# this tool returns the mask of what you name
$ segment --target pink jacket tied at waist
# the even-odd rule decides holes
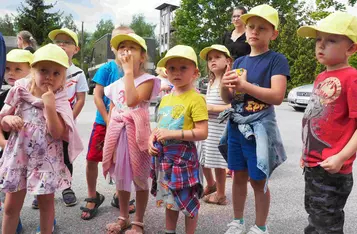
[[[116,156],[116,150],[121,150],[118,146],[118,141],[122,131],[126,130],[128,148],[131,168],[122,167],[123,170],[131,170],[133,179],[140,187],[141,181],[146,182],[150,173],[150,156],[148,153],[148,142],[151,132],[149,117],[149,112],[147,108],[139,108],[123,112],[119,112],[115,107],[110,115],[112,115],[106,133],[103,151],[103,171],[105,178],[108,172],[113,172],[117,161]],[[118,171],[113,173],[118,174]]]
[[[63,140],[68,142],[69,159],[72,164],[78,155],[82,152],[84,148],[80,137],[75,125],[73,118],[73,113],[67,98],[67,93],[65,89],[55,93],[55,98],[56,110],[60,115],[64,121],[68,134]],[[5,100],[5,102],[8,106],[5,105],[3,109],[7,107],[6,111],[1,111],[0,120],[5,116],[14,114],[15,109],[20,103],[24,101],[29,103],[34,106],[40,108],[44,109],[44,105],[43,100],[32,95],[28,89],[31,80],[24,78],[16,81],[15,86],[11,88]]]

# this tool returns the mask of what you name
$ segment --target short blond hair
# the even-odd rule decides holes
[[[115,28],[112,30],[112,34],[111,38],[112,38],[119,34],[124,34],[135,33],[134,30],[127,26],[122,26],[124,25],[120,26],[119,26]]]

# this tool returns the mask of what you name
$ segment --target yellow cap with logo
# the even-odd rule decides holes
[[[78,37],[76,33],[73,31],[67,28],[60,28],[62,29],[58,29],[51,31],[48,35],[48,37],[53,41],[54,41],[57,35],[60,34],[65,34],[72,38],[74,41],[76,46],[80,45],[79,44],[78,41]]]
[[[217,44],[213,44],[213,45],[209,47],[204,47],[206,48],[202,49],[199,55],[201,59],[206,60],[207,60],[207,55],[210,51],[215,50],[225,53],[228,57],[231,57],[229,50],[223,45]]]
[[[138,35],[133,33],[128,33],[130,34],[119,34],[115,36],[111,39],[110,43],[114,49],[115,48],[117,50],[120,43],[124,41],[132,41],[138,44],[146,51],[147,51],[147,47],[146,43],[144,39]]]
[[[66,68],[70,67],[69,66],[69,59],[65,51],[60,47],[56,45],[52,44],[48,44],[38,49],[34,54],[34,59],[32,63],[31,62],[31,66],[33,66],[37,63],[43,61],[49,61],[54,62]]]
[[[176,45],[167,52],[164,58],[163,58],[158,62],[157,67],[165,67],[168,60],[175,58],[184,58],[193,61],[195,64],[197,68],[198,65],[197,60],[197,56],[193,48],[189,46],[183,45]]]
[[[7,62],[22,63],[27,63],[31,64],[34,58],[34,56],[30,51],[21,49],[14,49],[9,52],[8,52],[6,56],[6,60]]]
[[[276,31],[279,25],[279,18],[278,11],[272,7],[266,4],[261,4],[263,5],[259,5],[251,9],[248,13],[241,16],[240,18],[244,24],[246,24],[249,18],[253,17],[255,16],[260,17],[266,20],[274,26],[274,27]]]
[[[317,31],[327,33],[340,35],[344,35],[348,37],[355,43],[357,43],[357,17],[347,13],[343,12],[335,12],[320,21],[318,25],[312,26],[303,26],[298,29],[297,32],[299,36],[304,37],[316,38]]]

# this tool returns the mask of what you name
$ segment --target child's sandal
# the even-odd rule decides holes
[[[140,232],[141,231],[137,231],[132,228],[124,233],[127,234],[142,234],[146,233],[144,231],[144,223],[135,221],[132,221],[131,223],[131,227],[136,226],[140,228],[141,228],[142,231]]]
[[[119,220],[115,223],[111,223],[106,225],[106,233],[109,234],[121,234],[122,232],[123,231],[129,228],[130,228],[131,224],[130,225],[129,219],[121,216],[119,216],[118,219]],[[124,225],[119,223],[121,221],[123,221]]]

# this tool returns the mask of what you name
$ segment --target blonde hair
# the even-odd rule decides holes
[[[28,31],[23,30],[18,33],[18,36],[20,36],[24,42],[25,42],[31,46],[35,51],[37,47],[37,42],[31,33]]]
[[[111,38],[112,38],[117,35],[120,34],[124,34],[135,33],[134,30],[129,27],[121,25],[122,26],[119,26],[113,29],[112,32]],[[122,32],[119,32],[120,31]]]

